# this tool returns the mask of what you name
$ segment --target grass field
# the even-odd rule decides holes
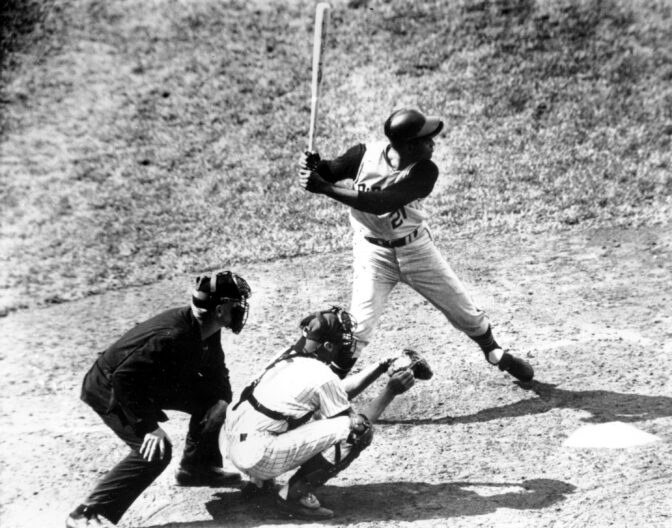
[[[77,1],[5,2],[0,105],[2,120],[0,179],[1,234],[0,307],[4,312],[84,297],[90,294],[212,268],[343,249],[350,244],[345,207],[309,196],[294,183],[295,160],[307,143],[313,2]],[[443,237],[491,237],[514,232],[541,233],[598,226],[646,225],[669,219],[672,188],[672,2],[603,0],[547,2],[524,1],[392,1],[334,2],[327,49],[317,145],[323,156],[335,155],[354,142],[381,135],[381,123],[393,107],[410,104],[446,117],[447,126],[434,155],[443,175],[429,203],[436,232]]]
[[[333,0],[317,145],[324,157],[335,155],[354,142],[381,135],[382,121],[395,106],[414,105],[445,117],[447,125],[434,154],[442,174],[428,203],[435,242],[491,319],[499,342],[534,365],[536,379],[526,386],[487,364],[475,345],[410,288],[395,288],[362,365],[408,346],[423,352],[436,372],[430,382],[420,382],[386,411],[370,446],[354,464],[318,491],[319,499],[337,514],[327,525],[354,528],[669,528],[672,517],[672,366],[672,0],[489,0],[471,1]],[[65,517],[127,449],[79,398],[81,379],[98,352],[138,322],[162,309],[186,303],[194,275],[206,269],[233,266],[253,287],[249,322],[238,337],[226,332],[222,340],[235,392],[274,354],[296,338],[298,318],[325,305],[350,303],[352,257],[346,207],[302,191],[294,181],[295,162],[307,141],[313,2],[176,0],[6,0],[0,9],[0,362],[0,521],[2,528],[62,527]],[[139,528],[305,527],[280,517],[271,506],[243,501],[239,489],[179,488],[173,484],[178,457],[133,505],[119,526]],[[171,412],[165,428],[181,452],[188,416]],[[621,446],[578,446],[569,441],[598,428]],[[652,440],[639,444],[616,430]]]

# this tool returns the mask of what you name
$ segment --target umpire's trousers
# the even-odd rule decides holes
[[[90,507],[92,511],[117,524],[123,515],[144,490],[157,478],[170,463],[172,456],[172,446],[167,443],[163,459],[159,460],[157,455],[152,461],[145,460],[139,452],[144,437],[137,435],[124,419],[115,413],[100,415],[102,419],[131,449],[128,455],[109,471],[97,484],[94,489],[83,503]],[[223,417],[214,417],[219,423],[208,422],[203,420],[208,408],[191,414],[181,465],[189,467],[209,465],[221,467],[222,459],[218,444],[219,431],[223,423]]]

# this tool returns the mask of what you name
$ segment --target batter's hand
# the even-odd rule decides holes
[[[316,170],[317,166],[320,161],[320,157],[319,153],[307,151],[302,153],[299,162],[299,166],[300,170],[304,169],[309,170]]]
[[[316,172],[308,170],[301,170],[299,173],[299,185],[305,190],[312,193],[320,194],[324,193],[324,188],[330,184],[325,180]]]
[[[325,187],[330,184],[325,180],[316,172],[311,167],[310,157],[316,154],[306,152],[302,154],[299,163],[299,167],[298,184],[304,189],[310,192],[319,194],[324,192]]]
[[[152,461],[158,452],[159,459],[163,460],[166,450],[166,443],[170,443],[170,440],[166,432],[160,426],[153,431],[145,434],[142,444],[140,448],[140,453],[146,461]]]
[[[415,382],[415,378],[411,369],[410,368],[395,372],[388,381],[387,386],[390,391],[396,395],[405,392],[413,386]]]

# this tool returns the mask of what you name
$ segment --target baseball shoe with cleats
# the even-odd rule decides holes
[[[296,499],[283,499],[280,495],[276,495],[276,506],[279,511],[291,518],[295,518],[307,520],[322,520],[331,519],[334,514],[332,510],[322,507],[316,497],[311,493],[307,493]]]
[[[530,364],[524,360],[513,355],[505,351],[497,365],[500,370],[507,372],[522,382],[531,382],[534,376],[534,371]]]
[[[212,466],[198,467],[190,467],[180,466],[176,472],[175,478],[177,486],[194,487],[229,487],[240,483],[241,477],[239,473],[225,471],[221,468]]]
[[[103,517],[92,511],[90,507],[85,505],[79,505],[67,518],[65,524],[66,528],[108,528],[113,526],[113,524]]]

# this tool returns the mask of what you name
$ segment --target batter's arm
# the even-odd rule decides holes
[[[430,162],[415,166],[408,177],[401,181],[379,191],[364,191],[340,187],[324,179],[315,171],[305,171],[304,178],[304,188],[310,192],[327,196],[341,203],[363,212],[378,215],[392,212],[416,200],[428,196],[432,191],[438,175],[438,168]]]
[[[320,160],[316,166],[315,170],[322,178],[331,183],[341,182],[345,180],[352,180],[356,177],[362,160],[366,151],[366,145],[361,143],[351,147],[344,153],[336,158],[328,160]],[[309,168],[303,166],[300,168]]]

